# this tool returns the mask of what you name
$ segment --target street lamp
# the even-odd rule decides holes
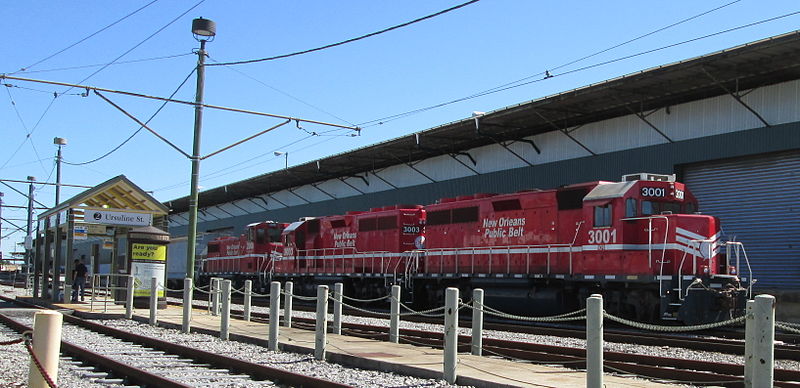
[[[274,155],[277,157],[283,155],[285,158],[285,169],[289,170],[288,169],[288,152],[274,151]]]
[[[196,246],[198,200],[198,188],[200,161],[200,144],[202,124],[202,109],[204,84],[205,42],[213,40],[216,34],[216,25],[212,20],[201,18],[192,20],[192,31],[194,38],[200,42],[200,48],[197,52],[198,57],[197,68],[197,80],[195,106],[195,112],[192,160],[189,206],[189,221],[187,239],[186,277],[194,279],[194,266]]]
[[[56,246],[53,267],[52,300],[58,302],[59,300],[60,279],[61,273],[60,273],[62,261],[61,246],[61,239],[62,239],[60,222],[61,224],[60,211],[56,211],[55,234]],[[55,203],[54,207],[57,208],[60,203],[61,173],[62,153],[62,146],[67,145],[67,141],[65,138],[55,137],[52,143],[58,146],[56,158],[56,178],[55,199]],[[65,298],[70,296],[65,294]]]

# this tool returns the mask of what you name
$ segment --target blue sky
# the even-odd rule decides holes
[[[489,111],[646,69],[796,30],[800,14],[577,72],[565,72],[799,11],[800,3],[793,1],[561,1],[483,0],[444,15],[374,37],[311,54],[255,64],[209,67],[206,72],[205,103],[363,127],[358,137],[350,131],[315,125],[288,125],[202,162],[200,186],[211,188],[283,168],[284,159],[273,155],[274,150],[288,152],[290,166],[470,117],[472,111]],[[165,97],[171,95],[193,70],[197,57],[191,53],[198,45],[190,33],[191,19],[202,16],[216,21],[218,37],[207,45],[208,64],[273,56],[329,44],[386,28],[460,4],[465,1],[202,1],[57,1],[4,2],[3,39],[0,73],[22,77],[87,85]],[[55,181],[53,136],[65,137],[69,143],[63,150],[65,162],[83,163],[104,155],[133,134],[140,127],[96,95],[81,96],[82,90],[7,79],[0,94],[0,179],[24,180],[29,174],[41,181]],[[63,166],[62,183],[92,186],[122,173],[163,202],[189,194],[190,161],[144,129],[111,155],[91,164]],[[201,154],[207,154],[281,122],[274,119],[206,109],[204,117]],[[169,103],[150,123],[150,127],[190,154],[192,142],[193,108]],[[460,98],[525,78],[538,80],[546,69],[556,77],[377,124],[363,124]],[[3,208],[2,250],[9,253],[23,238],[8,222],[24,227],[25,210]],[[105,95],[144,122],[160,108],[160,102],[111,94]],[[560,66],[718,7],[715,11],[565,67]],[[5,205],[25,206],[26,198],[1,184]],[[174,98],[190,101],[194,99],[195,79],[192,74]],[[36,199],[51,207],[55,196],[53,186],[39,186]],[[96,32],[142,7],[138,12],[90,38]],[[81,189],[63,188],[63,200],[77,194]],[[24,193],[27,185],[9,183]]]

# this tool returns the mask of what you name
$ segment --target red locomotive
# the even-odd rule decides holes
[[[503,310],[545,315],[579,309],[590,294],[603,293],[607,311],[640,320],[679,320],[689,324],[721,320],[741,314],[747,295],[736,266],[731,266],[721,248],[719,219],[698,213],[696,198],[672,176],[636,174],[623,177],[623,182],[591,182],[547,190],[530,190],[509,194],[479,194],[442,199],[433,205],[398,205],[333,216],[301,219],[282,230],[282,239],[266,245],[255,244],[247,252],[265,255],[264,272],[269,279],[294,281],[299,292],[313,295],[316,285],[344,282],[346,294],[366,299],[387,294],[390,285],[403,284],[406,299],[420,307],[441,305],[445,288],[458,286],[467,298],[475,287],[484,289],[487,304]],[[229,258],[216,261],[236,260],[245,250],[233,250]],[[229,238],[209,243],[209,259],[212,243],[224,247]],[[282,224],[267,223],[269,230],[280,229]]]

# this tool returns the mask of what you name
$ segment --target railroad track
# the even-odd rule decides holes
[[[733,338],[721,338],[718,333],[698,335],[681,335],[647,332],[639,330],[629,330],[623,327],[611,328],[607,326],[604,332],[604,339],[610,342],[625,343],[652,346],[664,346],[701,351],[707,351],[712,350],[719,353],[738,355],[744,355],[743,332],[739,338],[730,333]],[[526,325],[486,321],[484,325],[484,330],[493,330],[527,334],[571,338],[585,339],[585,328],[578,327]],[[797,335],[776,335],[775,358],[785,360],[800,361],[800,347],[792,342],[786,342],[787,339],[796,339]],[[442,319],[413,316],[403,316],[402,320],[416,323],[443,324]],[[378,314],[367,314],[344,307],[342,314],[372,318],[387,319],[386,316]],[[309,312],[315,312],[314,307],[296,303],[293,310]],[[471,328],[471,321],[462,318],[459,323],[460,327]],[[266,318],[267,314],[252,312],[253,317]],[[232,309],[231,313],[239,316],[243,314],[242,310]],[[253,304],[262,307],[268,307],[267,303]],[[303,318],[293,318],[293,321],[303,322]],[[182,305],[178,302],[167,302],[174,305]],[[204,301],[204,299],[194,298]]]
[[[273,386],[277,384],[293,386],[336,387],[348,387],[345,385],[241,360],[226,356],[127,332],[65,314],[63,331],[66,337],[78,338],[81,344],[91,344],[91,346],[79,346],[69,341],[62,340],[62,353],[88,364],[101,369],[111,375],[125,377],[126,383],[148,386],[169,387],[190,387],[202,385],[243,386]],[[32,329],[24,322],[32,319],[32,312],[26,317],[11,317],[0,313],[0,322],[20,333]],[[19,303],[12,299],[1,297],[5,301]]]
[[[731,387],[742,387],[744,366],[736,364],[608,351],[604,351],[604,365],[607,372],[637,375],[655,379],[683,382],[698,385],[709,385]],[[570,368],[585,368],[585,349],[488,338],[483,338],[484,356],[498,356],[521,361],[563,366]],[[603,334],[607,341],[618,341],[638,345],[681,347],[705,351],[726,352],[741,355],[745,353],[743,343],[730,340],[637,334]],[[443,348],[442,333],[400,328],[400,343]],[[343,334],[364,338],[388,341],[388,327],[342,322]],[[775,387],[800,387],[800,370],[774,369]],[[775,355],[776,359],[800,360],[800,350],[795,346],[776,345]],[[293,317],[293,327],[315,331],[315,319]],[[471,337],[462,335],[459,339],[459,352],[470,352]],[[251,312],[252,320],[268,321],[268,313]],[[579,330],[542,328],[547,332],[560,329],[560,336],[566,336]],[[575,337],[581,338],[586,335],[584,331]],[[241,314],[240,310],[231,312]],[[539,329],[524,326],[532,330]]]

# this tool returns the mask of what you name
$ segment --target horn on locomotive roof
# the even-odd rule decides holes
[[[638,180],[649,181],[655,181],[676,182],[676,175],[674,174],[669,175],[665,174],[641,173],[636,173],[634,174],[629,174],[623,175],[621,181],[625,182],[628,181],[634,181]]]

